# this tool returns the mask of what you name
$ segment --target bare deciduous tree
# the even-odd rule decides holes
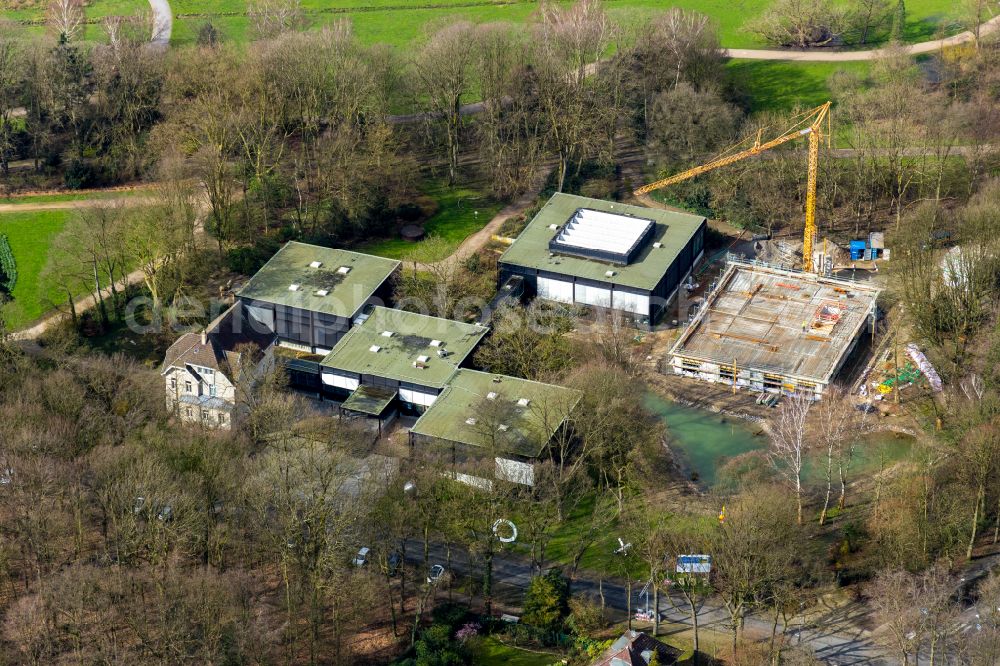
[[[461,107],[463,98],[472,91],[473,81],[472,74],[477,55],[478,30],[469,22],[456,22],[443,27],[430,36],[423,48],[417,53],[414,62],[414,70],[420,83],[420,90],[427,95],[431,120],[443,122],[449,172],[449,184],[456,182],[462,129]]]
[[[306,18],[300,0],[252,0],[248,5],[247,14],[255,34],[260,39],[267,39],[275,37],[283,33],[304,28],[306,24]]]
[[[84,13],[82,0],[49,0],[46,17],[49,28],[55,33],[57,40],[63,43],[73,41],[79,34],[84,24]]]
[[[802,393],[784,397],[772,425],[768,456],[773,466],[791,485],[796,498],[797,514],[797,523],[803,525],[803,480],[802,476],[809,444],[808,420],[813,403],[809,396]]]
[[[827,0],[780,0],[771,5],[762,15],[748,24],[747,28],[773,44],[801,48],[828,44],[841,36],[848,23],[846,11]]]

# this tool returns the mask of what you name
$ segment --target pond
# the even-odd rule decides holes
[[[759,434],[761,426],[702,409],[679,404],[655,393],[649,392],[644,395],[644,406],[663,420],[668,432],[671,448],[682,460],[695,479],[709,488],[716,483],[718,470],[727,459],[749,452],[766,448],[768,444],[767,435]],[[858,444],[853,466],[854,474],[877,470],[882,463],[888,466],[909,456],[914,441],[913,437],[887,432],[879,432],[866,437]],[[818,460],[811,460],[804,471],[807,481],[814,482],[823,478],[824,464]]]
[[[688,468],[704,485],[711,486],[716,482],[716,471],[724,460],[750,451],[766,448],[767,437],[755,435],[754,425],[698,408],[685,406],[669,400],[655,393],[645,393],[644,404],[647,409],[662,418],[667,428],[672,449],[682,457]]]

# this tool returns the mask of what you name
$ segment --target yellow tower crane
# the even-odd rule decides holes
[[[639,196],[756,155],[803,136],[809,136],[807,186],[805,208],[805,223],[803,243],[803,270],[813,271],[812,251],[816,229],[815,217],[817,182],[818,158],[820,142],[824,137],[828,140],[830,135],[829,125],[831,101],[797,116],[794,127],[778,137],[762,143],[760,131],[752,148],[720,157],[710,162],[695,167],[636,189],[633,194]],[[827,122],[826,132],[822,125]]]

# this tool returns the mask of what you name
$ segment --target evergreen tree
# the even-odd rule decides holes
[[[526,594],[522,619],[524,623],[548,631],[557,631],[562,627],[563,621],[568,612],[569,584],[560,569],[552,569],[543,575],[534,577],[529,585]]]
[[[899,43],[902,42],[905,29],[906,15],[905,0],[898,0],[894,13],[892,21],[891,34],[891,41]]]

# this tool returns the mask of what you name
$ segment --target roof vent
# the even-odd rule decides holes
[[[559,226],[556,224],[550,224],[548,228],[554,231],[559,229]]]
[[[327,296],[329,293],[329,291],[325,289],[320,289],[315,292],[317,296]]]
[[[525,407],[529,406],[530,402],[530,400],[526,398],[520,398],[517,402],[517,406]]]
[[[370,352],[377,353],[381,350],[381,347],[377,345],[371,345],[369,349]]]
[[[653,247],[658,249],[661,248],[662,248],[662,243],[657,241],[653,243]]]
[[[295,292],[299,291],[300,287],[300,285],[298,284],[294,284],[294,283],[289,286],[289,291]]]
[[[477,421],[475,417],[470,417],[465,420],[466,425],[476,425]]]
[[[313,261],[309,263],[310,268],[319,268],[322,266],[322,262],[318,261]]]
[[[337,269],[337,273],[342,275],[346,275],[347,274],[351,271],[351,267],[346,266],[342,266]]]
[[[501,383],[502,381],[502,376],[498,375],[492,379],[493,383]]]
[[[505,424],[501,424],[498,426],[498,430],[502,432],[506,432],[509,430],[509,426]]]
[[[609,270],[605,272],[605,276],[608,277],[614,277],[616,273],[616,272],[612,270]]]
[[[431,340],[430,345],[432,347],[441,347],[443,344],[443,342],[435,339],[436,340]]]
[[[384,330],[381,334],[382,337],[390,338],[393,336],[393,332],[388,330]]]
[[[487,393],[486,397],[490,400],[495,400],[497,396],[497,393],[492,391]]]

